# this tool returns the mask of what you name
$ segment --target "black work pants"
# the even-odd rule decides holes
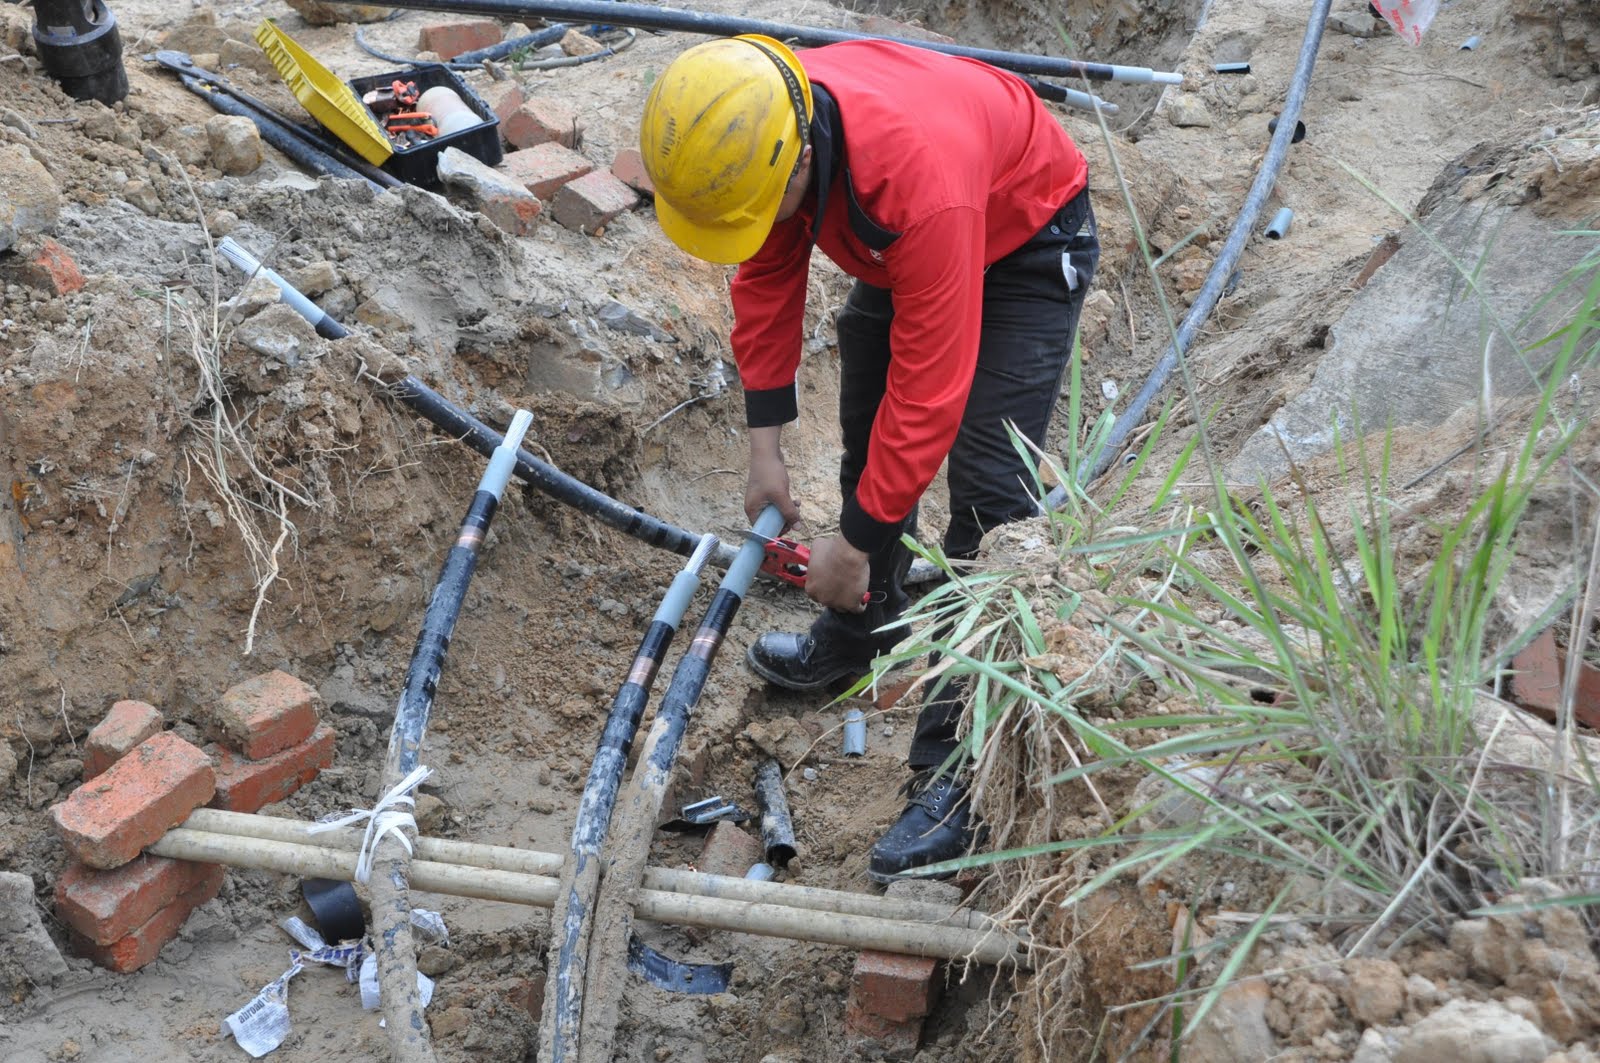
[[[951,517],[943,539],[944,552],[954,561],[975,558],[984,533],[996,526],[1039,513],[1040,506],[1031,474],[1009,439],[1007,421],[1041,448],[1069,360],[1081,308],[1099,258],[1097,232],[1086,188],[1017,250],[992,264],[985,273],[982,327],[976,371],[958,434],[948,457],[947,474]],[[892,292],[856,281],[836,321],[840,359],[840,420],[843,442],[840,483],[845,498],[851,497],[865,468],[872,426],[884,394],[892,356],[890,334],[894,311]],[[902,583],[912,557],[898,540],[870,558],[869,588],[875,600],[862,615],[828,610],[817,621],[834,635],[864,640],[873,655],[890,649],[904,632],[873,633],[896,620],[909,602]],[[962,711],[960,684],[947,684],[924,701],[908,760],[914,769],[938,766],[956,749],[956,728]],[[915,534],[916,510],[903,523],[901,532]]]

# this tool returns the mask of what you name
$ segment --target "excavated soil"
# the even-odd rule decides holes
[[[529,447],[569,473],[682,527],[732,536],[742,524],[742,405],[728,347],[724,272],[681,255],[642,208],[589,237],[550,224],[520,240],[435,195],[312,181],[274,153],[252,174],[226,177],[208,164],[205,104],[137,55],[160,44],[200,54],[226,52],[269,16],[345,77],[394,69],[356,48],[352,26],[311,27],[280,0],[224,3],[200,12],[134,0],[117,3],[133,92],[117,109],[71,102],[25,57],[26,10],[0,7],[0,145],[22,145],[61,188],[60,240],[88,280],[80,292],[54,299],[0,273],[0,795],[0,869],[31,875],[45,912],[65,859],[45,811],[78,782],[83,734],[121,697],[151,701],[183,736],[200,741],[219,693],[245,677],[278,667],[319,687],[339,737],[336,765],[272,812],[310,818],[374,799],[388,722],[432,582],[481,471],[481,460],[382,396],[375,374],[403,368],[496,425],[521,405],[536,414]],[[1311,134],[1292,153],[1273,202],[1296,209],[1294,238],[1254,241],[1196,356],[1198,398],[1223,461],[1306,384],[1372,253],[1406,223],[1350,176],[1357,171],[1406,211],[1451,196],[1498,151],[1503,196],[1525,195],[1557,228],[1593,212],[1596,52],[1582,2],[1454,0],[1418,49],[1381,30],[1371,38],[1328,32],[1304,117]],[[446,837],[548,850],[563,848],[601,721],[656,603],[679,563],[533,492],[511,491],[495,522],[452,644],[425,750],[439,807],[427,829]],[[1063,34],[1084,58],[1184,69],[1210,124],[1174,126],[1177,91],[1108,89],[1123,111],[1110,124],[1127,187],[1177,310],[1192,300],[1257,166],[1299,47],[1305,6],[1229,0],[1049,4],[861,5],[976,44],[1059,51]],[[144,971],[118,977],[73,958],[68,976],[0,985],[0,1057],[21,1061],[244,1058],[217,1025],[286,967],[289,942],[275,924],[301,905],[291,876],[233,870],[223,890]],[[808,767],[789,776],[801,852],[788,881],[863,890],[867,847],[895,815],[913,709],[874,716],[865,759],[834,757],[841,705],[768,689],[741,662],[757,632],[807,623],[800,595],[762,583],[745,602],[692,721],[678,796],[745,795],[763,747]],[[857,1059],[842,1034],[852,954],[837,948],[657,927],[648,939],[677,957],[736,961],[732,992],[702,999],[629,990],[619,1060],[711,1062]],[[1079,1045],[1039,1044],[1031,1014],[1004,1007],[1012,986],[980,972],[952,979],[917,1060],[1081,1059],[1132,1046],[1141,1013],[1116,1008],[1162,992],[1161,974],[1127,968],[1173,947],[1166,906],[1133,888],[1076,917],[1088,932],[1065,1004],[1082,1016]],[[521,1060],[534,1046],[548,915],[507,905],[426,896],[452,929],[429,1014],[442,1059]],[[1090,159],[1105,254],[1082,329],[1087,417],[1135,390],[1159,355],[1164,324],[1100,130],[1080,113],[1060,113]],[[812,278],[800,422],[785,435],[807,538],[828,533],[838,507],[831,322],[848,280],[821,261]],[[647,34],[609,62],[522,76],[529,94],[562,101],[581,118],[583,152],[602,166],[631,143],[648,82],[689,39]],[[1363,1032],[1322,943],[1277,942],[1279,977],[1261,1004],[1289,1059],[1351,1059]],[[293,1036],[273,1057],[288,1063],[386,1058],[385,1034],[341,977],[313,968],[292,983]],[[335,344],[250,290],[211,253],[222,234],[238,238],[357,332]],[[1449,995],[1482,996],[1526,973],[1516,960],[1489,974],[1442,947],[1408,952],[1400,966]],[[1459,418],[1398,437],[1396,468],[1424,473],[1474,434]],[[709,8],[811,25],[855,25],[857,14],[823,4],[717,3]],[[429,14],[409,13],[364,29],[376,48],[410,55]],[[1535,528],[1549,537],[1545,583],[1563,580],[1572,527],[1553,501]],[[661,341],[606,328],[596,314],[614,300],[655,322]],[[276,78],[239,66],[228,76],[287,111],[294,105]],[[664,834],[652,860],[690,867],[699,839]],[[217,479],[212,438],[221,417],[244,443]],[[1429,483],[1415,496],[1418,527],[1462,480]],[[1263,901],[1268,883],[1229,882],[1233,908]],[[1334,491],[1331,469],[1311,465],[1301,483]],[[1249,60],[1253,73],[1223,79],[1212,63]],[[1440,1003],[1407,981],[1415,1017]],[[924,516],[925,535],[943,527],[937,489]],[[1177,454],[1192,426],[1163,441],[1156,462]]]

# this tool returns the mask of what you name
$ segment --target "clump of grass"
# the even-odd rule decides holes
[[[1091,495],[1076,475],[1108,428],[1106,418],[1070,442],[1059,466],[1029,450],[1041,499],[1047,478],[1065,487],[1065,505],[1008,535],[1038,540],[1018,555],[962,568],[927,550],[949,579],[910,612],[915,634],[882,668],[931,655],[923,684],[965,683],[964,750],[993,849],[927,870],[986,869],[1001,882],[1005,915],[1034,929],[1036,1034],[1046,1057],[1082,1054],[1077,1015],[1059,1005],[1073,961],[1070,913],[1129,880],[1145,888],[1181,881],[1190,864],[1256,868],[1272,887],[1236,930],[1134,966],[1175,971],[1166,991],[1144,1001],[1134,1026],[1181,1041],[1209,1014],[1226,985],[1247,972],[1252,950],[1284,916],[1314,923],[1336,915],[1349,956],[1446,933],[1449,926],[1535,875],[1577,888],[1571,904],[1600,904],[1600,781],[1572,737],[1570,690],[1553,755],[1533,763],[1504,758],[1496,742],[1510,717],[1494,711],[1491,695],[1518,640],[1495,640],[1497,599],[1518,554],[1518,531],[1535,498],[1567,477],[1579,522],[1592,519],[1600,493],[1566,458],[1588,417],[1565,400],[1569,378],[1600,352],[1600,260],[1590,257],[1562,285],[1582,296],[1564,328],[1518,350],[1540,386],[1516,441],[1495,463],[1483,452],[1458,516],[1435,527],[1439,545],[1419,577],[1401,570],[1389,436],[1338,440],[1339,471],[1354,500],[1346,513],[1325,514],[1309,493],[1262,488],[1249,503],[1225,489],[1202,422],[1150,498],[1133,516],[1119,511],[1169,425],[1166,414],[1113,485]],[[1122,801],[1128,779],[1151,778],[1190,809],[1180,822],[1164,821],[1166,800]],[[1174,493],[1183,469],[1197,459],[1210,471],[1210,497],[1186,502]],[[1574,607],[1573,630],[1588,631],[1593,586]],[[1078,423],[1080,384],[1075,360],[1068,393],[1070,424]],[[1477,266],[1453,262],[1474,296]],[[1600,566],[1596,544],[1579,569]]]

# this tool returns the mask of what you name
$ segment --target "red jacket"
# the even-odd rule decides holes
[[[872,431],[867,464],[854,498],[845,500],[840,529],[851,544],[869,552],[884,544],[930,483],[955,440],[975,370],[981,326],[983,270],[1030,238],[1088,182],[1085,158],[1023,80],[983,63],[882,41],[858,41],[799,52],[799,58],[824,103],[831,95],[844,129],[833,150],[844,159],[829,181],[821,151],[828,107],[820,103],[812,140],[819,157],[811,194],[795,216],[776,225],[760,251],[740,267],[731,285],[735,322],[731,343],[746,394],[747,420],[752,428],[785,423],[798,416],[795,392],[812,240],[849,275],[893,293],[892,357],[886,392]],[[815,224],[818,181],[827,188],[820,226]],[[875,251],[861,237],[883,229]]]

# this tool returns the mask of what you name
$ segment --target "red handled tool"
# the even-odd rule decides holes
[[[764,546],[764,557],[760,571],[801,589],[805,587],[810,560],[810,548],[791,539],[763,537],[750,530],[746,534],[762,539]],[[884,595],[868,592],[863,595],[861,600],[864,605],[883,600]]]

